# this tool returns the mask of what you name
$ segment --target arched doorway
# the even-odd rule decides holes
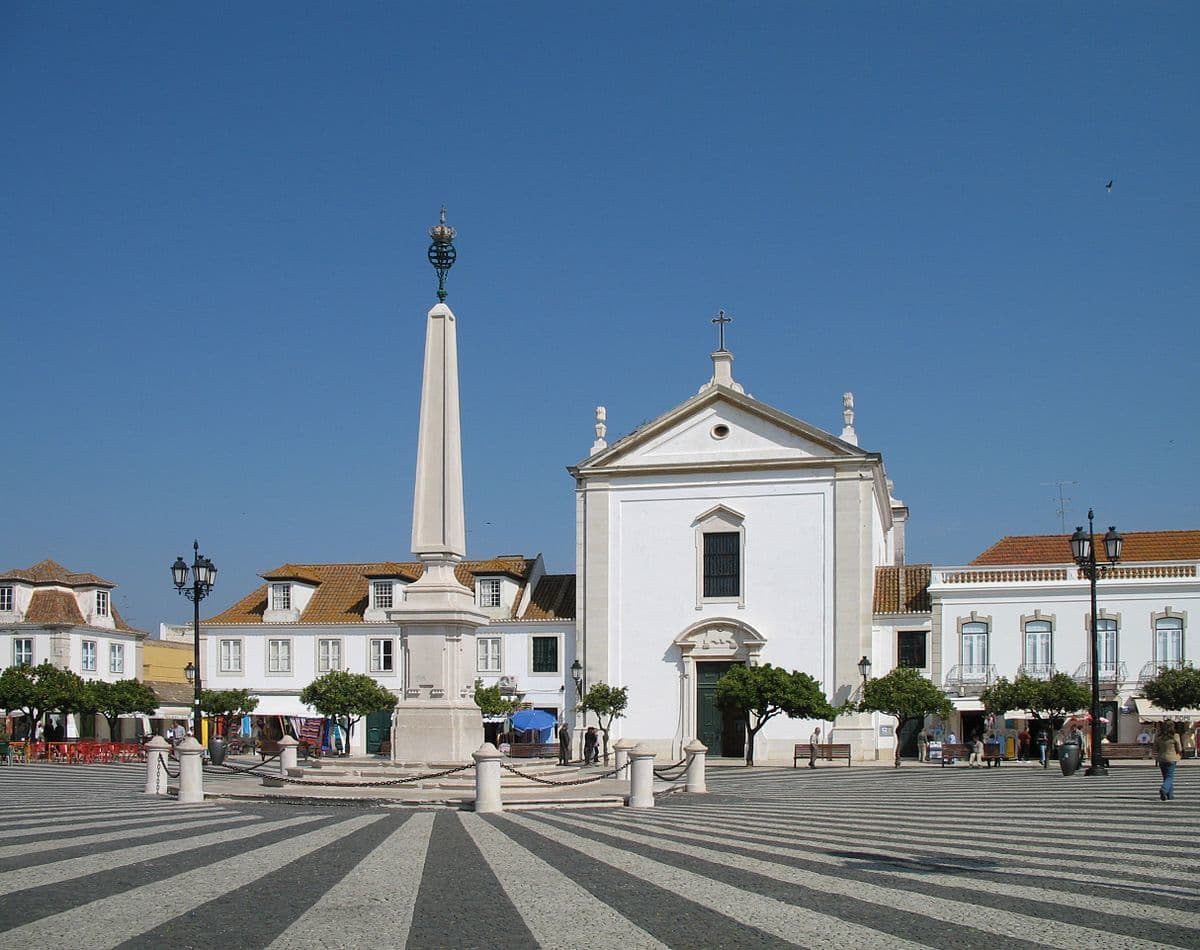
[[[745,751],[746,723],[739,715],[721,710],[715,703],[716,685],[721,676],[735,665],[757,665],[759,655],[765,643],[765,638],[747,624],[728,618],[712,618],[690,626],[675,638],[674,644],[680,651],[684,704],[682,721],[684,738],[696,738],[708,747],[710,756],[741,757]]]

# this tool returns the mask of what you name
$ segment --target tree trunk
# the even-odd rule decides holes
[[[754,743],[757,732],[763,727],[761,723],[752,729],[748,728],[747,732],[746,755],[746,766],[751,768],[754,764]]]

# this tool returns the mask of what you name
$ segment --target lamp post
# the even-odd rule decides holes
[[[871,660],[865,654],[860,660],[857,665],[859,671],[863,681],[863,686],[864,690],[869,677],[872,666]]]
[[[1094,544],[1093,509],[1088,509],[1088,529],[1086,534],[1082,526],[1078,526],[1070,540],[1071,549],[1073,558],[1090,582],[1091,685],[1092,747],[1091,766],[1085,771],[1086,776],[1107,775],[1101,747],[1103,729],[1100,720],[1099,654],[1097,607],[1097,577],[1119,561],[1124,538],[1111,525],[1103,538],[1105,554],[1109,564],[1098,564]]]
[[[194,603],[193,627],[194,649],[193,661],[185,669],[185,675],[192,671],[187,677],[193,685],[193,728],[196,741],[201,742],[202,730],[201,696],[202,686],[200,652],[200,602],[211,592],[214,585],[217,569],[210,559],[200,556],[198,549],[198,541],[194,541],[194,559],[190,569],[191,581],[189,586],[189,567],[182,557],[177,557],[171,568],[174,583],[179,593]]]

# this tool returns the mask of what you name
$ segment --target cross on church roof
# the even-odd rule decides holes
[[[711,322],[718,325],[719,331],[719,345],[718,352],[726,352],[725,341],[725,325],[732,322],[732,318],[727,316],[723,310],[720,310],[717,317],[712,318]]]

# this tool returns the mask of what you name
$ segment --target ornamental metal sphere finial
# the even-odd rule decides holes
[[[443,302],[446,298],[445,280],[449,270],[456,260],[456,251],[452,243],[456,235],[455,229],[446,224],[446,211],[444,205],[441,209],[439,224],[429,228],[429,235],[432,241],[427,253],[428,259],[437,273],[439,282],[438,299]]]

